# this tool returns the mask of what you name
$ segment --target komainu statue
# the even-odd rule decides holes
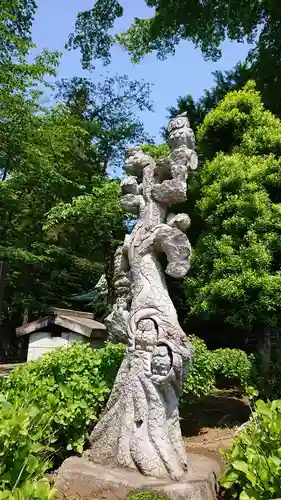
[[[118,338],[118,313],[122,329],[120,339],[128,344],[126,354],[117,376],[110,398],[101,419],[92,432],[90,448],[85,455],[94,462],[136,470],[145,475],[179,480],[188,468],[185,450],[183,445],[179,422],[178,402],[183,380],[187,374],[193,351],[191,346],[179,324],[177,314],[166,285],[165,273],[175,278],[182,278],[190,268],[191,246],[185,233],[191,223],[187,214],[166,215],[171,205],[184,201],[186,196],[186,183],[189,170],[197,167],[194,136],[186,116],[182,115],[170,121],[168,128],[171,153],[168,157],[156,162],[137,148],[129,151],[125,166],[128,177],[121,182],[122,206],[127,212],[137,215],[138,219],[130,235],[126,236],[123,246],[118,252],[116,258],[116,282],[124,285],[124,295],[116,305],[109,322]],[[166,254],[166,269],[162,268],[161,254]]]

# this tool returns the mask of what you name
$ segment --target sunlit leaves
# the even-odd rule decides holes
[[[221,481],[223,487],[230,490],[231,498],[238,498],[242,500],[270,500],[274,498],[279,498],[281,493],[280,483],[281,473],[281,443],[280,439],[281,431],[281,420],[280,416],[281,406],[281,401],[277,400],[270,403],[258,400],[254,411],[249,423],[240,433],[235,440],[230,450],[225,453],[228,463],[227,469]]]
[[[199,148],[207,160],[194,180],[193,187],[200,194],[196,205],[203,224],[203,231],[197,242],[190,274],[186,280],[186,295],[190,308],[189,315],[200,320],[213,319],[217,321],[229,323],[240,330],[261,332],[265,325],[275,326],[280,318],[281,282],[281,255],[279,214],[280,210],[280,178],[281,166],[279,153],[281,144],[281,125],[278,119],[264,110],[260,96],[249,83],[243,90],[228,94],[222,103],[206,117],[198,132]]]
[[[117,0],[98,0],[92,9],[82,12],[78,14],[75,26],[75,33],[70,34],[66,48],[71,49],[80,49],[82,57],[82,65],[84,69],[89,68],[94,59],[102,59],[105,64],[110,63],[110,50],[115,38],[110,34],[110,30],[113,28],[115,20],[123,15],[123,8]]]

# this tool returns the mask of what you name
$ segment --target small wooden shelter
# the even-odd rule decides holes
[[[42,317],[37,320],[21,326],[16,329],[16,334],[19,338],[24,335],[29,335],[29,339],[27,361],[35,360],[44,354],[56,348],[66,346],[72,341],[89,342],[93,348],[99,348],[103,346],[107,337],[106,326],[96,321],[93,313],[54,308],[49,308],[46,312],[46,316]]]

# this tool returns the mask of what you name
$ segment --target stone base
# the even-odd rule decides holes
[[[222,472],[220,464],[214,459],[196,454],[188,454],[189,471],[183,479],[179,482],[175,482],[144,476],[142,474],[124,469],[101,465],[90,462],[84,458],[72,457],[68,459],[63,463],[56,476],[55,485],[58,491],[58,497],[67,498],[71,496],[76,498],[88,500],[123,500],[128,492],[137,491],[146,491],[155,492],[161,495],[165,495],[174,500],[215,500],[217,497],[217,479]]]

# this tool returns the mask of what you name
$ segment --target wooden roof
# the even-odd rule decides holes
[[[55,308],[51,308],[46,311],[49,314],[35,321],[31,322],[16,329],[16,334],[18,337],[33,333],[44,328],[47,328],[52,325],[56,325],[90,338],[92,337],[97,338],[106,338],[106,329],[105,325],[94,320],[94,314],[77,311]]]

